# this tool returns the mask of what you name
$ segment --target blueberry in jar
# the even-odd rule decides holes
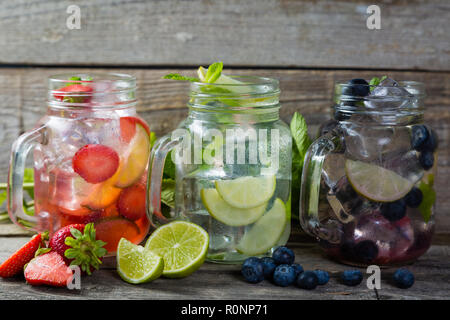
[[[277,265],[274,259],[270,257],[265,257],[260,259],[263,265],[264,275],[265,278],[267,279],[271,279],[273,275],[273,273]]]
[[[253,257],[249,257],[251,258],[246,259],[242,265],[241,272],[245,279],[247,281],[251,283],[256,283],[260,282],[264,280],[264,269],[263,264],[259,258]]]
[[[359,270],[345,270],[341,275],[341,279],[343,283],[344,284],[348,286],[354,286],[358,285],[362,282],[363,278],[362,272]]]
[[[393,276],[393,281],[396,286],[400,288],[405,289],[409,288],[413,285],[415,280],[414,276],[409,270],[403,268],[396,270],[396,271]]]
[[[282,265],[277,266],[273,274],[273,281],[276,285],[284,287],[288,286],[294,283],[296,278],[296,273],[294,267],[291,266],[286,264],[282,264]]]
[[[370,94],[370,89],[369,85],[367,81],[363,79],[356,78],[347,82],[347,85],[343,88],[342,93],[342,94],[350,96],[359,97],[364,97]]]
[[[426,151],[421,152],[421,153],[419,157],[419,161],[424,170],[428,170],[432,168],[434,164],[434,156],[432,151],[424,150]]]
[[[297,280],[297,284],[300,288],[308,290],[312,290],[316,288],[319,282],[319,280],[315,272],[311,271],[305,271],[298,276]]]
[[[330,276],[329,278],[329,273],[323,270],[315,269],[314,272],[316,275],[318,279],[318,285],[326,285],[324,284],[328,283]]]
[[[373,241],[369,240],[365,240],[356,244],[353,250],[354,253],[356,258],[360,261],[366,263],[370,263],[374,261],[377,257],[378,255],[378,247]]]
[[[416,125],[412,127],[411,144],[413,148],[414,149],[419,151],[424,150],[424,146],[429,137],[429,132],[425,125]]]
[[[397,221],[403,218],[406,214],[406,203],[404,199],[401,199],[396,201],[387,203],[383,203],[381,206],[381,212],[384,217],[388,220],[392,222]]]
[[[272,257],[278,265],[279,264],[287,264],[289,265],[295,262],[295,255],[293,251],[286,247],[283,246],[279,247],[273,252]]]
[[[418,208],[421,203],[423,199],[423,195],[421,190],[419,188],[415,187],[413,187],[411,191],[405,196],[405,201],[407,206],[413,208]]]

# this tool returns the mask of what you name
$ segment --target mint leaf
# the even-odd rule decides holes
[[[426,183],[422,181],[419,185],[419,189],[422,191],[423,197],[421,204],[419,206],[419,210],[422,215],[423,218],[426,223],[430,220],[432,212],[432,208],[436,200],[436,193],[433,188],[434,175],[430,175],[428,179],[428,183]]]
[[[223,63],[221,62],[215,62],[209,66],[205,77],[205,82],[208,83],[214,83],[220,76],[223,69]]]
[[[184,76],[179,74],[173,73],[172,73],[164,76],[163,79],[175,80],[180,81],[201,82],[200,81],[200,79],[193,77]]]
[[[374,77],[370,80],[369,84],[371,87],[370,86],[370,91],[374,90],[373,89],[373,86],[377,86],[386,79],[387,79],[387,76],[385,75],[380,78],[376,77]]]
[[[295,112],[292,119],[290,124],[291,134],[296,147],[301,158],[301,162],[303,165],[303,159],[305,154],[311,143],[311,141],[308,135],[307,126],[306,122],[303,116],[299,113]]]
[[[161,189],[161,202],[168,206],[172,208],[174,208],[175,204],[175,180],[171,179],[163,179]]]

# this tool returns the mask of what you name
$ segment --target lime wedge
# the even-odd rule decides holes
[[[219,180],[215,181],[216,188],[222,198],[231,206],[237,208],[245,209],[259,207],[268,201],[273,195],[275,191],[276,181],[275,175],[268,175],[266,176],[254,177],[248,176],[230,180]]]
[[[188,276],[199,268],[204,262],[207,252],[209,244],[209,238],[208,234],[204,229],[197,225],[189,222],[181,221],[176,221],[164,225],[155,230],[146,243],[145,247],[150,250],[163,257],[164,261],[164,268],[163,275],[172,278],[178,278]]]
[[[204,205],[212,217],[221,222],[229,226],[244,226],[253,223],[257,220],[264,214],[267,204],[266,202],[262,205],[254,208],[246,209],[235,208],[231,206],[221,198],[219,194],[216,189],[201,189],[201,195],[202,201]]]
[[[222,73],[220,76],[214,83],[217,84],[232,85],[243,84],[241,81],[237,80],[225,75]],[[201,82],[205,82],[206,78],[207,71],[208,70],[201,66],[200,66],[197,71],[198,77],[199,78]]]
[[[286,224],[288,221],[286,208],[282,200],[278,198],[274,202],[272,208],[255,223],[244,235],[236,248],[237,251],[243,254],[252,255],[264,254],[278,243],[285,230]]]
[[[121,239],[118,245],[116,258],[117,260],[117,270],[121,278],[127,282],[134,284],[137,284],[151,281],[157,279],[163,273],[164,263],[162,258],[151,251],[141,246],[132,243],[124,238]]]
[[[411,190],[414,185],[414,183],[391,170],[375,165],[359,161],[355,161],[347,159],[345,165],[346,174],[351,185],[358,193],[372,201],[381,202],[392,202],[402,198]]]

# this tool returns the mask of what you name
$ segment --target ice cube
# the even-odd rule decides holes
[[[370,94],[365,102],[365,107],[373,109],[396,109],[400,107],[409,103],[414,96],[404,88],[399,85],[394,79],[387,78],[378,85],[379,86],[374,87]]]

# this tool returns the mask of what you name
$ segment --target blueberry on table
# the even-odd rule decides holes
[[[397,221],[403,218],[406,214],[406,203],[404,199],[401,199],[396,201],[388,203],[383,203],[381,206],[381,212],[383,216],[387,219],[392,222]]]
[[[263,264],[260,259],[255,257],[251,257],[251,258],[246,259],[242,265],[241,272],[245,279],[247,281],[251,283],[256,283],[260,282],[264,280],[264,269]]]
[[[284,287],[288,286],[294,283],[296,278],[296,273],[294,267],[291,266],[286,264],[282,264],[282,265],[277,266],[273,274],[273,282],[277,285]]]
[[[329,273],[323,270],[315,269],[314,272],[316,275],[318,279],[318,285],[323,285],[327,284],[330,278],[329,275]]]
[[[416,125],[412,127],[411,144],[413,149],[420,151],[424,150],[424,147],[429,137],[429,132],[425,125]]]
[[[342,283],[348,286],[354,286],[358,285],[362,282],[363,278],[362,272],[359,270],[347,270],[343,272],[341,276]]]
[[[304,272],[304,270],[302,266],[300,264],[294,263],[295,264],[291,264],[291,265],[294,269],[296,273],[296,277],[303,272]]]
[[[404,197],[407,206],[413,208],[418,208],[421,203],[423,199],[423,196],[422,191],[418,188],[417,187],[413,187],[412,190]]]
[[[434,156],[432,151],[424,150],[426,151],[421,152],[420,156],[419,157],[419,161],[423,168],[423,169],[428,170],[432,168],[434,164]]]
[[[373,241],[369,240],[365,240],[356,244],[353,250],[356,257],[356,258],[362,262],[366,263],[370,263],[376,259],[378,255],[378,247]]]
[[[279,247],[273,252],[272,257],[278,265],[279,264],[287,264],[289,265],[295,262],[295,255],[293,251],[286,247],[283,246]]]
[[[403,268],[396,270],[396,271],[393,276],[393,280],[395,285],[400,288],[405,289],[409,288],[413,285],[415,280],[413,274],[408,270]]]
[[[274,259],[270,257],[265,257],[260,259],[263,265],[264,275],[265,278],[267,279],[271,279],[274,271],[277,266]]]
[[[315,272],[313,271],[305,271],[298,276],[297,280],[297,284],[300,288],[308,290],[312,290],[316,288],[319,282],[319,280]]]
[[[361,97],[363,97],[369,95],[370,91],[370,89],[369,85],[366,80],[357,78],[349,81],[347,83],[343,89],[342,94],[350,96]]]

